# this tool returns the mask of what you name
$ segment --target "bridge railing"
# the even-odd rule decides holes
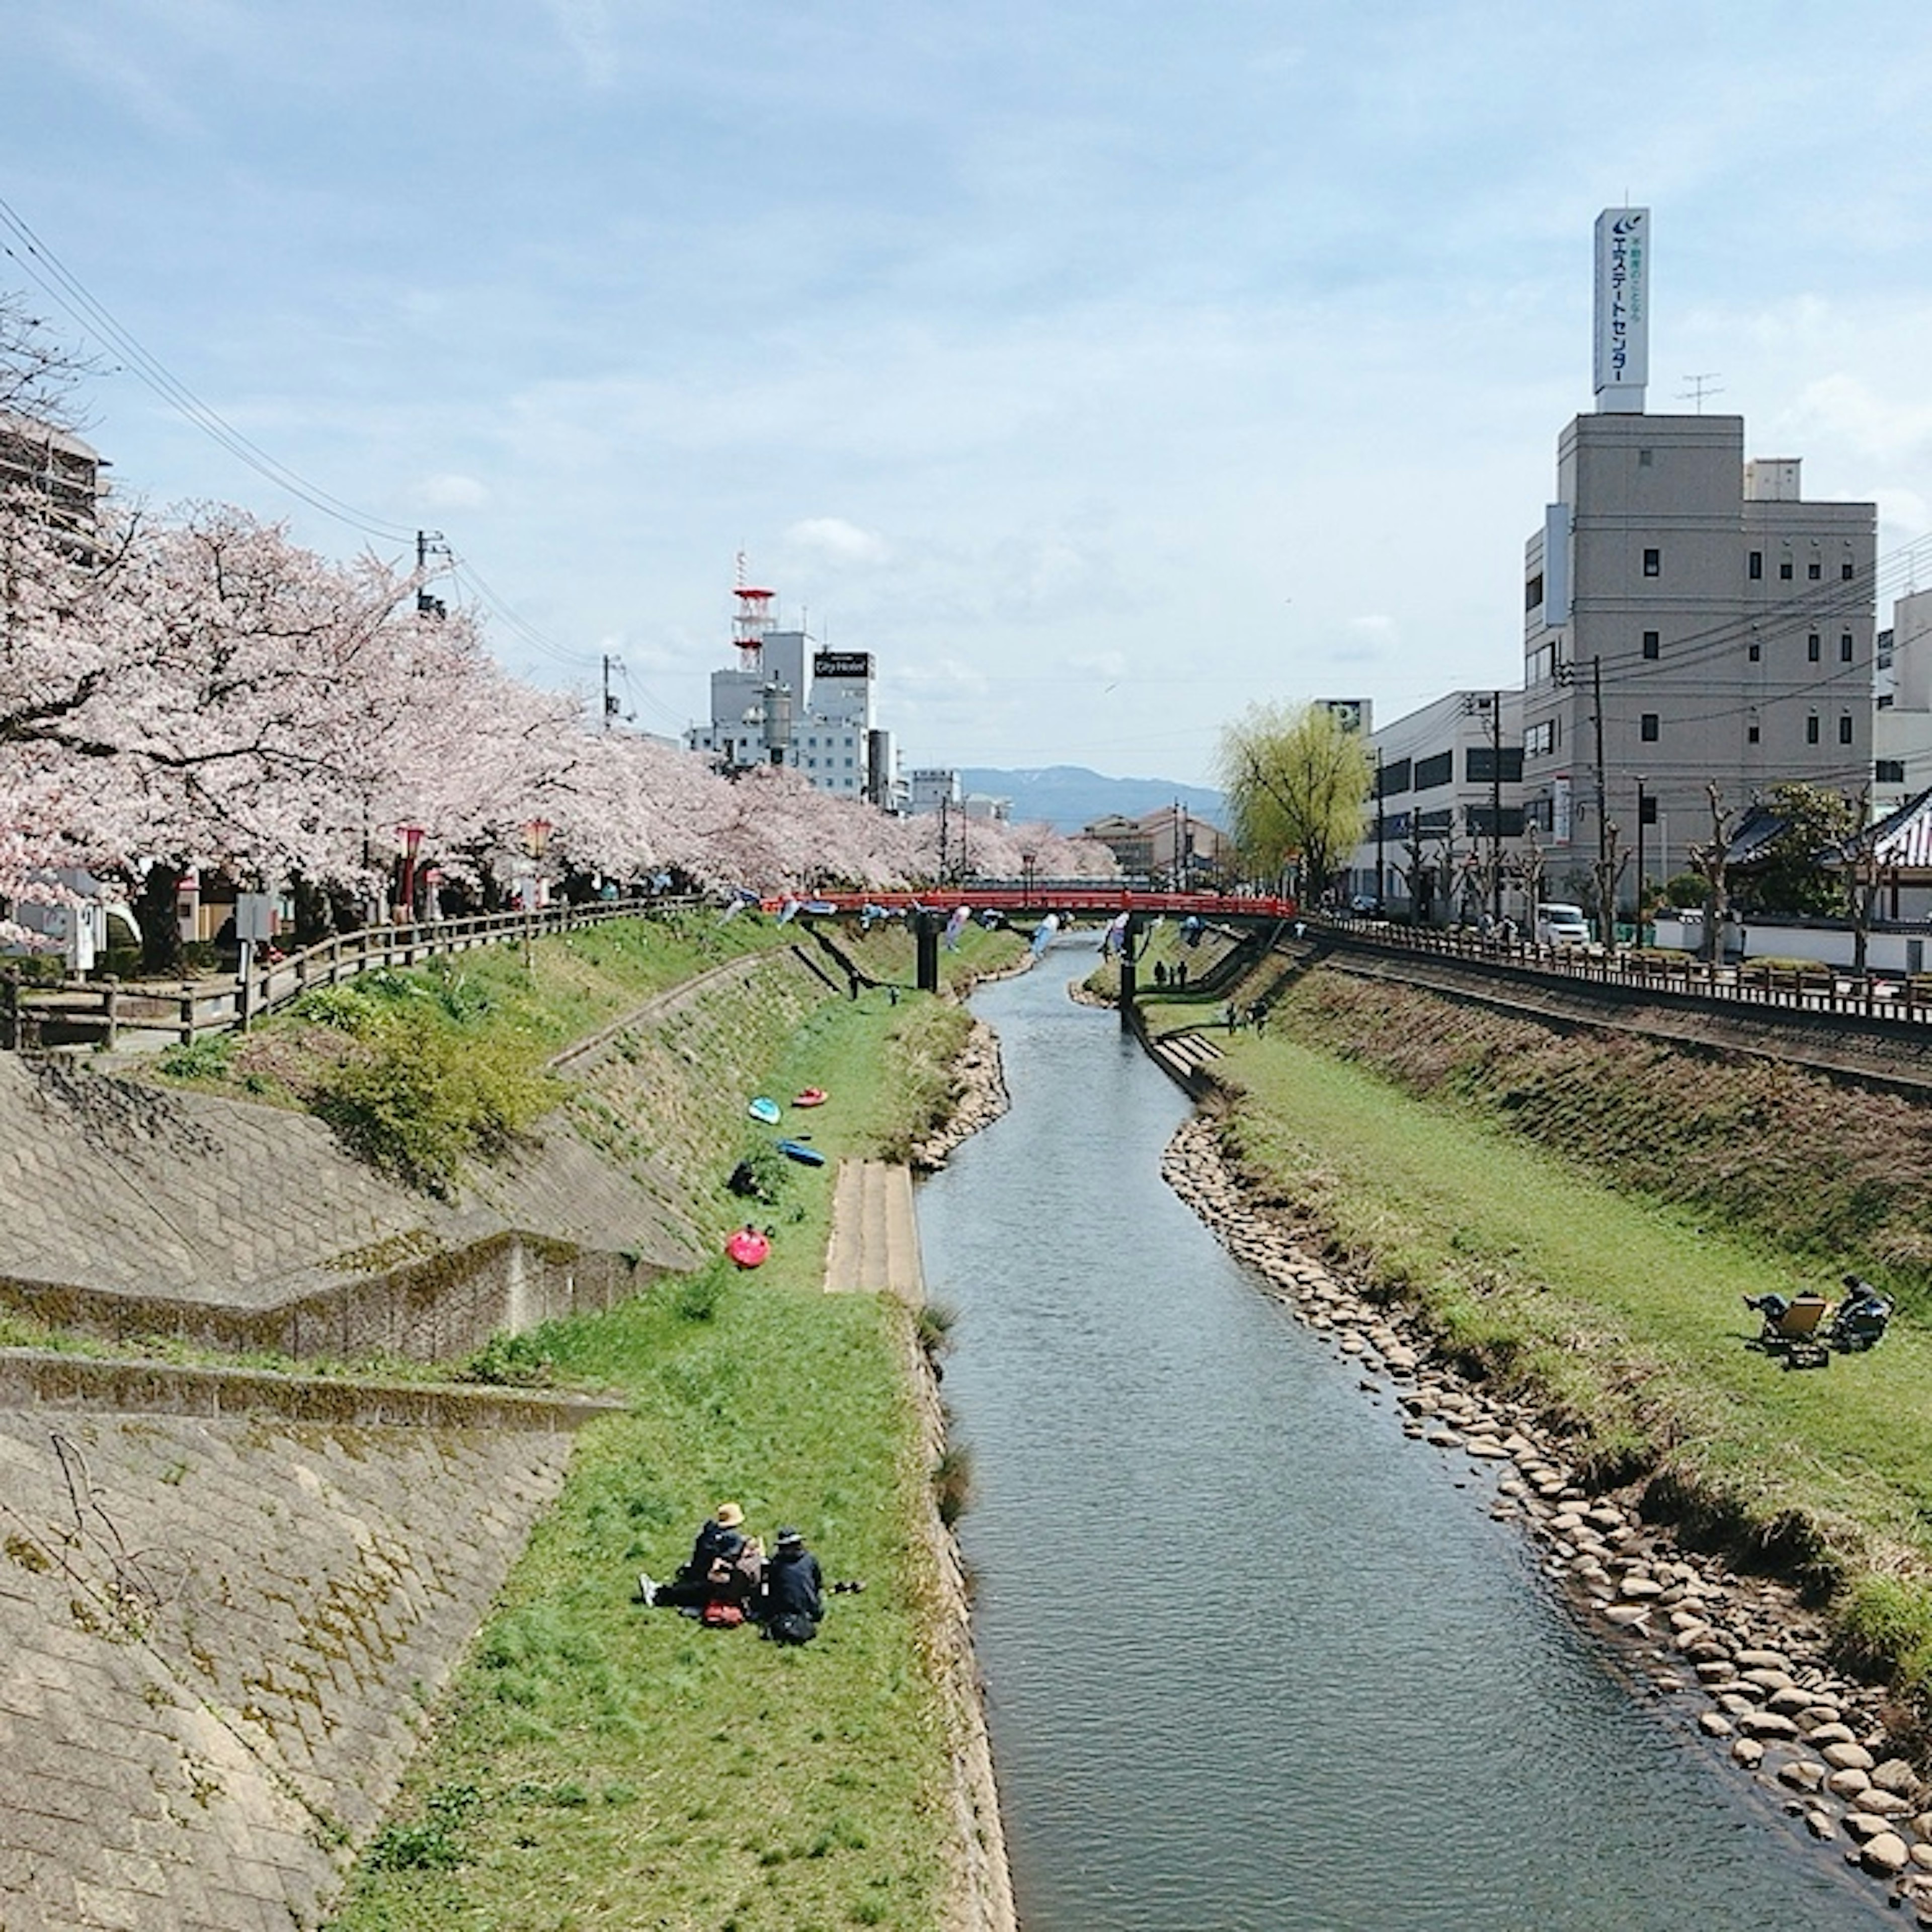
[[[834,892],[814,896],[800,902],[807,911],[819,907],[841,914],[862,912],[869,906],[890,912],[947,913],[956,908],[1037,915],[1054,911],[1088,916],[1113,916],[1124,911],[1148,916],[1199,916],[1207,919],[1289,920],[1297,916],[1298,904],[1292,898],[1202,892],[1165,892],[1132,888],[1109,880],[1036,880],[1028,884],[1004,882],[937,888],[922,892]]]
[[[1467,933],[1331,918],[1322,922],[1322,929],[1349,945],[1434,956],[1595,986],[1622,988],[1643,996],[1747,1006],[1783,1014],[1828,1016],[1910,1028],[1932,1025],[1932,980],[1897,974],[1851,972],[1826,966],[1780,967],[1752,964],[1720,965],[1682,956],[1502,941]]]

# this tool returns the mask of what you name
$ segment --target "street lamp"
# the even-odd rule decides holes
[[[520,895],[526,916],[524,935],[526,971],[533,969],[532,923],[540,898],[542,860],[555,825],[541,816],[525,822],[522,827],[524,848],[532,862],[530,870],[524,880]]]
[[[1022,865],[1023,907],[1030,907],[1037,854],[1030,850],[1025,850],[1021,854]]]
[[[399,898],[410,923],[416,922],[415,898],[417,861],[425,830],[418,824],[398,824],[395,830],[403,849],[403,863]]]

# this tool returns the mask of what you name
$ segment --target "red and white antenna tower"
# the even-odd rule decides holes
[[[776,592],[769,589],[752,586],[746,583],[746,554],[741,550],[736,558],[736,609],[734,618],[734,644],[738,651],[741,670],[752,670],[760,668],[763,636],[774,627],[775,616],[772,608]]]

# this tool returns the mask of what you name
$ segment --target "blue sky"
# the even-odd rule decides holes
[[[331,519],[244,466],[108,354],[88,393],[89,430],[123,488],[163,506],[201,497],[244,503],[328,553],[404,555],[417,526],[438,528],[514,622],[492,624],[499,656],[521,676],[590,687],[611,652],[640,726],[670,732],[702,715],[710,670],[727,660],[735,554],[832,646],[877,654],[884,714],[907,764],[1087,764],[1114,773],[1205,780],[1219,728],[1252,699],[1367,695],[1385,721],[1450,688],[1520,678],[1520,549],[1552,487],[1556,437],[1589,398],[1592,223],[1624,197],[1654,209],[1651,409],[1674,411],[1695,374],[1746,420],[1748,454],[1803,456],[1807,495],[1877,500],[1890,588],[1931,578],[1932,472],[1932,9],[1898,0],[1556,7],[1515,0],[1197,4],[686,4],[686,0],[10,0],[0,85],[0,197],[148,356],[272,457],[386,536]],[[0,280],[71,331],[11,238]]]

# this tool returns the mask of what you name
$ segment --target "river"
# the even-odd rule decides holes
[[[1620,1675],[1616,1657],[1576,1629],[1545,1587],[1522,1535],[1487,1515],[1494,1478],[1402,1436],[1393,1396],[1262,1292],[1160,1179],[1159,1159],[1189,1102],[1120,1031],[1115,1015],[1072,1003],[1066,982],[1093,964],[1090,950],[1060,946],[1024,976],[982,988],[974,1006],[999,1032],[1012,1109],[921,1188],[918,1205],[928,1293],[958,1311],[944,1391],[974,1458],[976,1499],[960,1531],[976,1580],[976,1628],[1022,1919],[1028,1932],[1802,1932],[1895,1921],[1876,1886],[1848,1874],[1688,1725]]]

